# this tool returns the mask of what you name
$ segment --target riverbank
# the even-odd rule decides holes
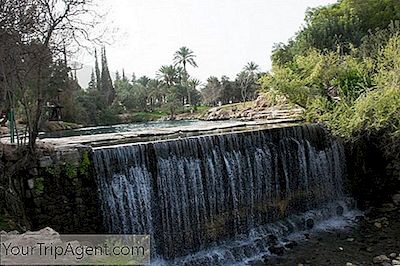
[[[302,119],[303,109],[298,106],[289,103],[285,98],[281,97],[278,99],[271,99],[265,94],[260,94],[257,100],[238,103],[228,104],[216,107],[204,108],[200,111],[193,113],[185,113],[179,114],[173,119],[180,120],[189,120],[194,119],[210,121],[227,120],[233,120],[231,119],[248,121],[259,120],[269,120],[290,119],[294,119],[298,120]]]
[[[396,206],[392,203],[387,203],[379,207],[375,207],[371,208],[364,213],[365,217],[360,219],[359,223],[354,226],[345,228],[339,231],[329,231],[318,234],[311,234],[304,237],[304,240],[292,249],[286,251],[284,255],[272,257],[262,262],[255,263],[254,265],[312,265],[340,265],[344,266],[361,265],[400,265],[400,209],[399,205]]]

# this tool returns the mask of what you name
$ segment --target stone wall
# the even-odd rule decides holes
[[[3,206],[3,216],[7,215],[13,217],[13,224],[7,229],[28,230],[35,230],[49,226],[61,233],[90,233],[102,231],[102,222],[97,202],[97,189],[92,161],[92,152],[90,147],[84,146],[77,146],[79,147],[51,149],[39,149],[36,161],[32,160],[28,165],[12,175],[13,185],[8,189],[15,192],[7,194],[8,198],[11,194],[17,195],[14,206]],[[10,164],[10,157],[3,157],[2,160]],[[6,186],[7,182],[4,178],[0,181]],[[17,216],[15,212],[16,207],[20,210]],[[21,219],[23,216],[26,220]]]
[[[348,176],[348,188],[351,194],[358,200],[360,208],[378,204],[383,202],[390,201],[392,195],[400,192],[400,139],[391,137],[386,135],[382,132],[373,134],[366,134],[353,139],[346,142],[345,146],[346,150],[346,156]]]

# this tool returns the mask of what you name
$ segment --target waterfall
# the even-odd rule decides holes
[[[340,142],[333,138],[322,128],[315,125],[267,129],[225,134],[193,137],[180,139],[97,148],[93,151],[102,212],[106,229],[111,233],[140,234],[150,234],[154,253],[163,258],[171,259],[204,249],[241,234],[249,234],[261,226],[321,207],[344,197],[342,187],[345,165],[343,148]]]

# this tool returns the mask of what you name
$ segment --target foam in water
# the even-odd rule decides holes
[[[94,158],[98,179],[99,195],[106,229],[113,233],[151,234],[152,238],[153,256],[171,261],[184,258],[188,255],[215,247],[220,251],[211,256],[215,258],[207,263],[216,264],[232,263],[265,252],[266,243],[262,244],[262,237],[271,233],[282,235],[281,231],[272,232],[274,227],[284,228],[272,223],[281,220],[285,228],[300,230],[304,227],[305,218],[295,219],[296,215],[315,209],[332,209],[336,203],[344,198],[342,187],[345,165],[343,148],[340,142],[328,136],[322,128],[313,125],[188,138],[183,139],[94,149]],[[226,245],[226,240],[242,238],[251,243],[245,248],[236,248],[240,254],[233,255],[218,245]],[[332,212],[312,218],[318,221],[327,218]]]

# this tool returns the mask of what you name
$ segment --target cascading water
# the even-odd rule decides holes
[[[331,209],[337,207],[333,203],[344,198],[342,187],[345,165],[343,148],[340,142],[330,137],[325,130],[315,125],[259,130],[247,132],[195,137],[190,138],[98,148],[93,151],[98,180],[99,194],[106,229],[113,233],[151,234],[153,254],[173,262],[178,257],[217,246],[225,241],[246,235],[262,239],[261,234],[287,232],[297,228],[302,229],[306,226],[306,218],[296,216],[304,212],[315,220],[327,218],[331,213]],[[218,262],[233,262],[246,256],[254,256],[258,252],[262,252],[266,244],[259,240],[247,245],[250,255],[242,254],[237,257],[227,244],[225,250],[203,256],[211,264]],[[277,224],[270,224],[279,220],[283,221]],[[197,259],[191,255],[192,261]]]

